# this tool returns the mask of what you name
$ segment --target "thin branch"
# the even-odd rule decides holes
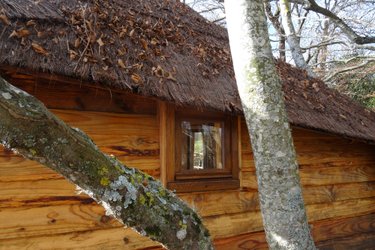
[[[375,62],[375,58],[371,59],[366,60],[360,64],[358,65],[353,66],[344,68],[336,71],[322,79],[326,82],[332,81],[330,80],[335,77],[339,74],[345,73],[346,72],[351,71],[367,66],[369,63],[374,62]]]

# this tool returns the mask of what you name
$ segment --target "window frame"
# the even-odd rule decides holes
[[[238,149],[239,143],[238,139],[239,121],[237,116],[229,115],[222,113],[195,111],[180,108],[178,109],[174,108],[173,117],[169,119],[167,133],[170,132],[168,136],[171,144],[167,145],[169,157],[166,168],[167,174],[167,187],[178,192],[192,192],[199,191],[222,190],[238,189],[240,187],[239,174],[239,158]],[[208,122],[219,122],[223,124],[222,145],[223,169],[186,170],[181,170],[182,134],[182,130],[181,125],[182,121],[191,121],[203,123]],[[173,112],[167,112],[170,114]]]

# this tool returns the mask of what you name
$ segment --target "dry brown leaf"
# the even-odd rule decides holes
[[[10,22],[7,16],[3,14],[1,15],[0,16],[0,20],[6,25],[10,25]]]
[[[134,73],[131,75],[132,82],[133,81],[137,84],[138,84],[142,83],[142,79],[138,74]]]
[[[143,49],[146,50],[148,49],[148,44],[146,40],[142,39],[140,39],[140,41],[142,44]]]
[[[73,60],[77,58],[78,54],[78,53],[72,50],[69,50],[69,54],[70,60]]]
[[[340,117],[346,120],[347,118],[345,115],[341,114],[339,114]]]
[[[31,45],[33,49],[36,53],[37,53],[47,56],[49,54],[46,49],[45,49],[40,45],[34,42],[33,41]]]
[[[97,43],[98,43],[100,47],[105,45],[101,38],[99,38],[98,40],[97,38]]]
[[[132,29],[129,33],[129,37],[132,37],[134,35],[135,29]]]
[[[152,67],[152,73],[158,77],[161,77],[159,78],[163,77],[164,73],[164,70],[162,69],[160,65],[156,66],[158,67]]]
[[[124,27],[119,34],[119,37],[122,38],[126,35],[127,31],[126,27],[125,29]]]
[[[319,84],[315,82],[315,83],[312,84],[312,86],[317,93],[320,89],[318,85]]]
[[[13,31],[12,32],[9,36],[9,38],[11,38],[15,36],[17,37],[17,32],[15,30]]]
[[[151,44],[155,46],[156,45],[160,42],[155,38],[152,38],[151,40]]]
[[[118,64],[121,68],[125,69],[126,67],[122,59],[118,59]]]
[[[16,31],[15,30],[10,34],[9,38],[10,38],[15,36],[19,38],[28,37],[26,36],[30,35],[30,31],[26,29],[20,29]]]
[[[33,20],[29,20],[26,24],[26,26],[32,26],[36,25],[36,22]]]
[[[76,40],[75,38],[74,47],[77,48],[80,46],[81,42],[79,38],[77,38]]]
[[[122,48],[124,49],[118,49],[117,51],[118,55],[122,56],[126,54],[126,49]]]

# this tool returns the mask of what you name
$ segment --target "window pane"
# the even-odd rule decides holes
[[[181,123],[182,129],[182,146],[181,164],[183,170],[191,170],[214,169],[223,169],[223,144],[222,140],[223,126],[221,122],[213,122],[201,123],[188,121],[184,121]]]

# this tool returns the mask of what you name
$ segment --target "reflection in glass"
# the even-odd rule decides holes
[[[223,144],[223,130],[221,122],[206,122],[204,123],[200,122],[182,121],[181,125],[182,127],[182,154],[181,161],[183,170],[191,170],[214,169],[223,169],[223,153],[222,151],[223,147],[222,142]]]

